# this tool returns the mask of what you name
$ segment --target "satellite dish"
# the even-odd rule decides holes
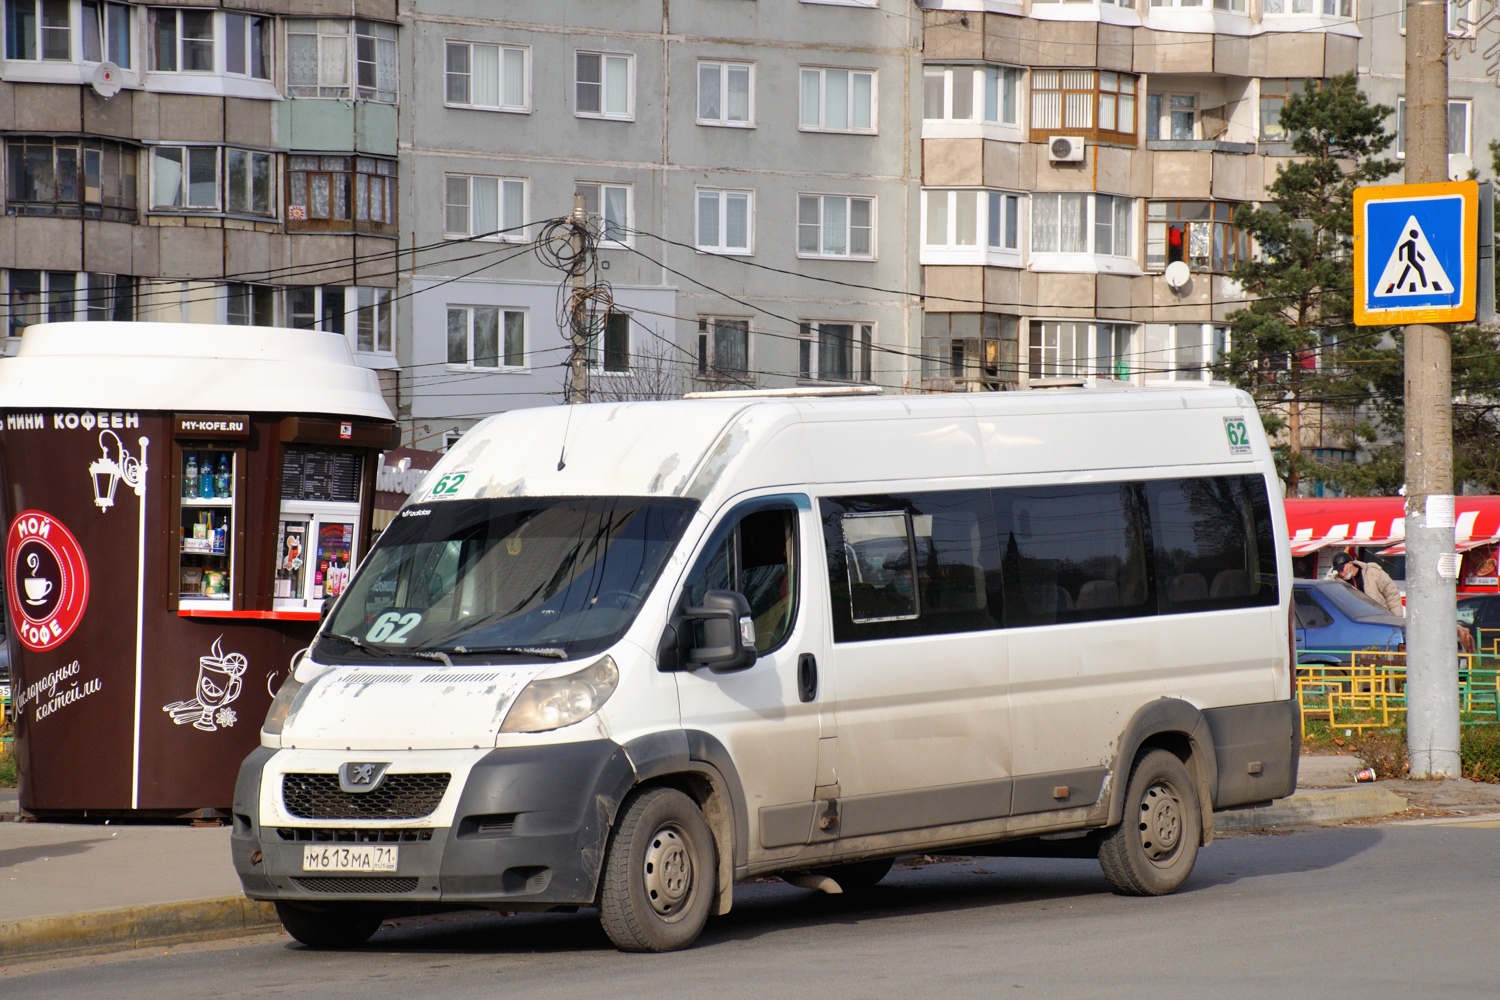
[[[1471,157],[1464,153],[1448,154],[1448,173],[1451,180],[1467,180],[1470,173],[1474,168],[1474,163]]]
[[[120,69],[114,62],[102,62],[94,71],[91,82],[93,90],[102,97],[107,99],[112,97],[120,91],[121,87],[119,80]]]
[[[1182,288],[1191,280],[1191,273],[1188,265],[1182,261],[1175,261],[1167,265],[1164,274],[1165,280],[1170,287],[1175,290]]]

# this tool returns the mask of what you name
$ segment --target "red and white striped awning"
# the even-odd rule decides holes
[[[1399,497],[1287,499],[1285,503],[1292,555],[1303,556],[1329,546],[1378,548],[1382,554],[1402,554],[1405,550],[1404,498]],[[1500,496],[1458,496],[1456,500],[1455,537],[1458,552],[1500,540]]]

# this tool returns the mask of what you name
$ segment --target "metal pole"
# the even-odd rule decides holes
[[[569,403],[587,402],[587,347],[586,276],[582,261],[585,246],[581,227],[586,226],[588,218],[583,194],[575,194],[572,218],[575,226],[570,240],[573,254],[572,295],[570,311],[572,350],[569,363],[570,370],[567,397]]]
[[[1414,324],[1405,328],[1405,411],[1408,747],[1412,778],[1457,777],[1460,773],[1455,584],[1457,574],[1453,506],[1451,349],[1446,325]],[[1443,0],[1407,0],[1405,83],[1405,182],[1411,184],[1447,181],[1447,107],[1446,6]]]

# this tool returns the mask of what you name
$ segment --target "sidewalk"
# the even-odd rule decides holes
[[[0,821],[0,969],[15,962],[264,932],[278,927],[271,905],[245,900],[230,861],[229,829],[158,825],[50,824]],[[1333,824],[1418,810],[1420,816],[1500,813],[1500,787],[1459,780],[1440,782],[1395,781],[1355,784],[1353,774],[1363,763],[1351,756],[1303,756],[1296,794],[1265,807],[1216,814],[1216,831],[1228,834]],[[16,790],[0,788],[0,820],[16,818]]]

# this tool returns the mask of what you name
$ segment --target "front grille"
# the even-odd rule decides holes
[[[307,819],[417,819],[431,814],[438,806],[451,778],[449,773],[421,773],[387,774],[379,787],[369,792],[351,793],[341,790],[337,774],[307,774],[290,773],[283,775],[282,790],[285,807],[290,815]]]
[[[433,829],[376,829],[362,828],[356,829],[334,828],[278,828],[277,833],[281,840],[287,842],[306,842],[321,843],[328,842],[351,843],[411,843],[432,841]]]
[[[307,891],[321,893],[366,894],[389,894],[408,893],[416,890],[419,880],[415,877],[294,877],[293,881]]]

